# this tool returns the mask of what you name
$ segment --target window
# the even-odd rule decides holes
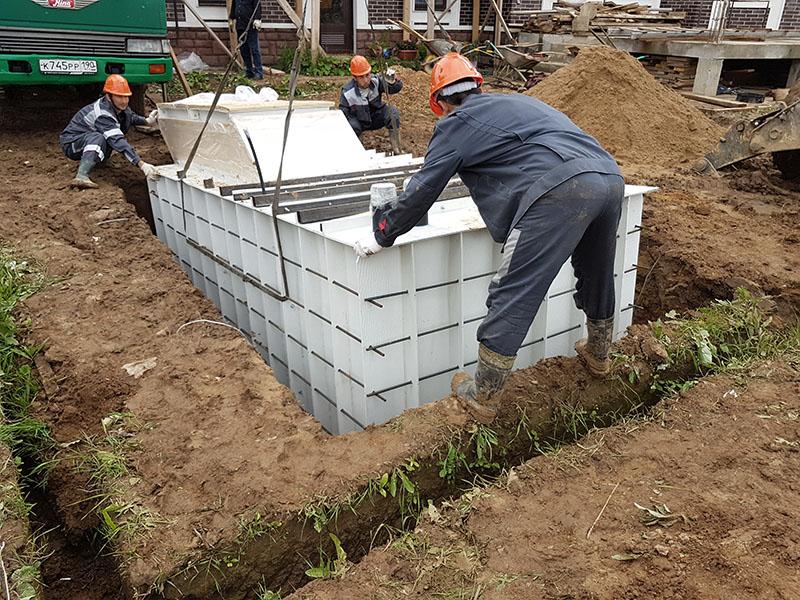
[[[198,0],[198,6],[226,6],[226,0]]]
[[[433,8],[436,14],[443,26],[459,26],[460,0],[428,0]],[[412,15],[412,22],[415,27],[425,27],[427,20],[427,5],[426,0],[414,0]]]
[[[437,13],[437,14],[445,10],[446,6],[445,0],[429,0],[432,6]],[[426,0],[415,0],[414,6],[414,10],[420,12],[427,12],[427,5]]]

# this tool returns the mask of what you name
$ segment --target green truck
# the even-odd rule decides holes
[[[165,0],[0,0],[0,86],[39,85],[48,84],[69,85],[102,83],[109,74],[122,74],[132,84],[134,93],[133,105],[142,98],[145,84],[169,81],[172,76],[172,63],[167,37]]]

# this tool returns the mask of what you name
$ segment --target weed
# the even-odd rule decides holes
[[[19,337],[18,325],[14,317],[14,312],[20,303],[42,288],[46,283],[45,278],[36,267],[27,261],[16,259],[9,249],[0,247],[0,400],[4,421],[0,427],[0,440],[11,448],[15,456],[35,458],[45,455],[55,446],[46,426],[28,415],[30,407],[39,392],[39,385],[33,369],[33,359],[41,348],[23,344]]]
[[[147,509],[134,503],[111,503],[99,510],[102,521],[99,531],[107,542],[117,541],[122,542],[129,541],[138,537],[155,528],[160,524],[167,524],[163,519],[158,519],[156,515]]]
[[[16,593],[15,598],[22,600],[36,600],[39,596],[39,589],[41,586],[41,579],[40,564],[37,562],[32,564],[26,564],[12,572],[10,579],[12,584],[12,588]]]
[[[500,463],[494,460],[494,456],[497,451],[502,455],[505,451],[499,447],[497,433],[485,426],[476,424],[472,426],[469,431],[471,435],[470,444],[474,444],[475,453],[474,458],[469,464],[470,470],[474,468],[491,471],[500,471]]]
[[[465,453],[461,450],[459,446],[455,446],[452,441],[448,444],[447,453],[444,458],[437,463],[440,468],[439,473],[439,477],[446,480],[451,484],[455,483],[456,477],[461,467],[468,468],[468,464]]]
[[[320,562],[319,566],[314,566],[310,565],[306,571],[306,575],[312,578],[317,579],[340,578],[344,576],[349,569],[351,565],[338,537],[332,533],[328,534],[335,548],[336,557],[332,559],[328,557],[324,551],[320,548]]]
[[[658,369],[665,372],[669,367],[691,361],[696,375],[687,379],[664,379],[657,373],[653,386],[654,391],[665,394],[684,391],[693,385],[697,378],[714,373],[726,373],[736,376],[747,372],[756,361],[781,357],[793,366],[800,363],[800,323],[786,329],[779,329],[773,326],[771,317],[764,310],[765,298],[756,297],[740,287],[732,300],[717,300],[709,306],[698,310],[696,316],[680,319],[674,310],[666,314],[664,321],[659,320],[651,324],[654,335],[667,349],[669,361]]]
[[[239,522],[239,539],[241,543],[247,543],[268,534],[271,536],[283,526],[282,521],[266,521],[258,511],[249,517],[242,517]]]
[[[349,58],[345,57],[328,55],[319,56],[317,60],[316,64],[312,64],[311,55],[309,51],[304,51],[301,57],[300,64],[300,73],[305,75],[314,76],[349,76]],[[279,59],[278,68],[286,72],[290,72],[296,50],[295,48],[285,48]]]
[[[257,600],[281,600],[281,591],[275,592],[267,588],[266,583],[262,581],[259,584],[256,590],[256,594]]]
[[[565,404],[560,404],[554,409],[552,420],[556,431],[566,433],[570,439],[577,439],[585,435],[597,426],[600,422],[600,416],[596,409],[587,410],[582,407]]]
[[[8,520],[26,519],[32,507],[22,496],[19,487],[13,483],[5,483],[0,485],[0,528]]]
[[[78,470],[87,474],[92,488],[98,490],[109,489],[114,482],[128,473],[128,460],[122,453],[123,447],[115,437],[113,443],[107,438],[103,441],[97,441],[86,434],[83,445],[87,449],[74,450]]]

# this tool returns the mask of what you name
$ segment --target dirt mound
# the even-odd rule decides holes
[[[688,103],[682,96],[660,84],[629,54],[601,46],[583,49],[573,63],[557,71],[527,93],[566,113],[575,123],[598,139],[619,161],[630,164],[669,166],[698,159],[710,150],[722,135],[721,128]]]

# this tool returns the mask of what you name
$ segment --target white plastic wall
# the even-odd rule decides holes
[[[190,167],[190,173],[228,184],[257,182],[258,176],[251,149],[244,133],[249,134],[255,148],[265,181],[276,181],[281,155],[287,107],[287,101],[246,103],[226,99],[217,106],[207,126]],[[286,147],[282,175],[283,180],[348,172],[364,171],[400,161],[408,164],[421,161],[410,156],[388,157],[365,150],[341,111],[333,108],[333,103],[318,101],[296,101],[294,105]],[[183,167],[202,128],[210,107],[209,93],[174,102],[159,104],[159,125],[177,167]]]
[[[500,262],[500,246],[490,238],[469,197],[436,203],[429,216],[430,224],[401,237],[395,246],[363,261],[357,261],[351,243],[371,228],[369,213],[301,226],[291,214],[279,217],[279,231],[285,257],[289,300],[281,302],[264,291],[268,287],[283,292],[273,221],[268,209],[227,198],[186,181],[182,183],[164,167],[160,180],[148,182],[158,237],[167,244],[197,287],[217,304],[225,319],[242,329],[272,368],[279,380],[293,390],[300,404],[317,418],[330,433],[344,433],[385,421],[407,409],[447,396],[451,376],[459,369],[473,370],[477,357],[476,330],[485,313],[486,289]],[[549,291],[517,357],[516,368],[526,367],[544,357],[572,354],[574,343],[583,335],[585,317],[572,302],[575,282],[570,265],[565,264]],[[643,194],[653,188],[627,186],[619,231],[615,267],[617,307],[615,337],[621,336],[632,318]]]

